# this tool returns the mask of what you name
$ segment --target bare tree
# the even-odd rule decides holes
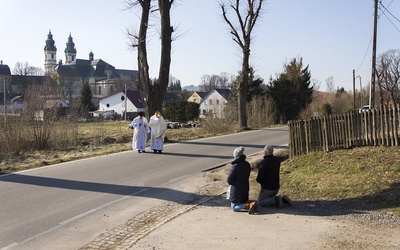
[[[43,76],[44,74],[43,70],[41,68],[32,66],[27,62],[23,63],[21,62],[17,62],[14,67],[13,72],[14,75],[27,76]]]
[[[164,97],[168,87],[171,58],[171,49],[173,28],[170,22],[170,11],[174,0],[158,0],[158,6],[153,7],[152,3],[156,1],[148,0],[140,0],[130,1],[126,1],[128,9],[139,5],[141,8],[141,13],[139,33],[137,34],[128,31],[128,34],[131,39],[131,46],[138,49],[138,81],[137,86],[141,93],[144,103],[147,117],[157,109],[161,110]],[[161,56],[159,72],[157,80],[152,82],[150,79],[149,70],[147,51],[147,41],[148,29],[150,25],[150,14],[158,11],[160,18],[160,24],[161,28],[160,32],[161,46]]]
[[[377,64],[377,68],[376,72],[378,80],[378,85],[380,89],[387,90],[390,94],[391,99],[395,108],[397,103],[399,103],[400,99],[399,95],[400,81],[400,50],[390,50],[380,55]],[[383,94],[381,94],[381,99],[383,98]],[[383,100],[381,100],[381,104],[383,104]]]
[[[234,41],[238,44],[242,51],[242,65],[239,77],[238,78],[237,87],[239,95],[238,99],[239,113],[239,125],[241,129],[247,128],[246,98],[247,91],[250,78],[250,66],[249,64],[250,56],[251,34],[253,30],[260,13],[263,2],[263,0],[249,0],[245,1],[235,0],[226,0],[227,4],[222,0],[220,3],[223,17],[230,29]],[[237,18],[237,24],[235,24],[231,21],[234,17],[229,16],[229,10],[233,10],[234,14]]]
[[[334,78],[335,77],[331,76],[327,78],[326,81],[327,88],[327,92],[332,93],[334,93],[336,91],[335,86]]]
[[[227,73],[222,73],[219,75],[207,75],[209,74],[202,75],[201,80],[200,88],[202,91],[209,92],[217,88],[229,88],[232,84],[234,77],[235,76],[230,75]]]

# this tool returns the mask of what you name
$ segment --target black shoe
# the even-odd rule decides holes
[[[157,150],[153,150],[153,153],[157,153]]]
[[[141,151],[139,150],[136,152],[141,153]]]
[[[161,154],[162,154],[162,150],[158,150],[158,153]]]
[[[286,205],[292,206],[292,202],[290,198],[286,195],[285,194],[282,198],[283,203],[288,204]]]
[[[275,199],[275,203],[276,203],[278,208],[282,208],[283,206],[283,201],[281,196],[276,196]]]

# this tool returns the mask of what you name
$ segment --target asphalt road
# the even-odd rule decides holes
[[[288,127],[280,127],[209,138],[180,143],[165,145],[163,154],[141,153],[130,151],[54,165],[8,175],[0,176],[0,249],[77,249],[89,242],[92,238],[146,210],[163,202],[171,200],[175,201],[204,184],[194,178],[203,172],[225,164],[233,159],[232,152],[236,147],[244,146],[246,156],[261,152],[266,143],[279,147],[286,147],[288,142]]]

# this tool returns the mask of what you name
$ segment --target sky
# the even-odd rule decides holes
[[[263,11],[252,33],[251,54],[250,62],[257,76],[263,78],[266,84],[271,77],[275,79],[277,75],[283,71],[283,65],[295,58],[302,58],[304,65],[309,67],[312,81],[318,83],[320,91],[327,91],[326,80],[332,76],[334,80],[334,87],[353,91],[353,69],[356,76],[356,90],[369,84],[371,77],[371,70],[374,0],[265,0]],[[24,0],[0,0],[1,11],[0,18],[0,59],[13,70],[17,62],[27,63],[32,66],[44,68],[44,51],[45,41],[50,29],[57,48],[57,60],[64,60],[64,51],[69,34],[73,37],[78,59],[88,59],[91,51],[96,59],[101,59],[119,69],[137,70],[137,51],[129,48],[129,40],[126,34],[127,29],[137,30],[140,14],[139,10],[126,10],[123,0],[42,0],[38,1]],[[223,19],[217,0],[176,0],[171,13],[171,22],[174,27],[175,39],[172,46],[171,76],[181,81],[181,86],[200,85],[202,75],[237,74],[241,67],[241,50],[233,40],[227,25]],[[400,0],[382,0],[378,14],[377,37],[376,50],[377,56],[391,49],[400,49]],[[150,73],[151,78],[157,78],[160,58],[159,38],[156,27],[156,19],[151,19],[154,21],[149,38],[148,50]]]

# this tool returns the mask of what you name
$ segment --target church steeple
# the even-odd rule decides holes
[[[73,39],[70,32],[67,43],[66,44],[66,49],[64,50],[65,54],[65,57],[66,63],[69,63],[75,60],[76,59],[76,55],[77,51],[74,44]]]
[[[91,51],[89,54],[89,60],[92,61],[94,60],[94,53]]]
[[[55,41],[53,39],[53,34],[52,36],[51,31],[50,29],[45,42],[44,52],[45,54],[45,62],[44,64],[46,73],[51,73],[49,72],[53,71],[57,64],[57,60],[56,55],[57,49],[55,45]]]

